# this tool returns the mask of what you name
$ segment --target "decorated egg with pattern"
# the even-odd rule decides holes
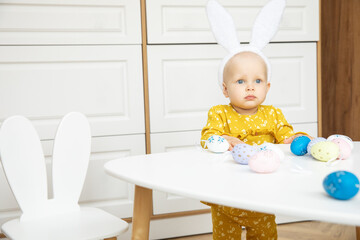
[[[347,136],[339,134],[335,134],[330,136],[326,139],[329,141],[331,141],[335,139],[340,138],[347,142],[350,145],[351,149],[352,150],[354,146],[353,142],[351,138]]]
[[[342,138],[335,138],[330,141],[333,142],[338,145],[339,149],[339,154],[338,158],[344,160],[348,158],[351,154],[351,147],[349,143]]]
[[[278,154],[274,151],[270,150],[265,150],[259,152],[251,157],[248,164],[251,170],[258,173],[269,173],[273,172],[277,170],[280,164],[280,158]]]
[[[296,155],[299,156],[305,155],[307,152],[307,147],[310,141],[310,138],[306,136],[298,136],[300,137],[296,137],[292,142],[290,146],[291,152]]]
[[[258,152],[256,147],[246,144],[238,144],[236,145],[235,145],[231,152],[234,160],[238,163],[240,164],[247,165],[251,157]]]
[[[226,152],[229,148],[230,145],[229,144],[226,139],[221,136],[217,135],[212,135],[214,136],[209,137],[207,141],[206,140],[206,145],[208,149],[209,150],[215,153],[221,153]]]
[[[332,197],[336,199],[343,200],[347,200],[352,198],[358,193],[359,189],[359,180],[353,173],[346,171],[338,171],[328,174],[323,181],[323,186],[326,192]]]
[[[280,160],[283,159],[284,159],[284,153],[276,144],[270,143],[265,143],[263,144],[258,146],[258,149],[261,151],[267,150],[271,150],[275,152],[279,155]]]
[[[339,149],[338,145],[330,141],[323,141],[315,144],[311,149],[311,155],[316,159],[320,161],[325,161],[325,162],[336,159],[339,155]]]
[[[326,141],[326,139],[322,137],[318,137],[313,139],[309,142],[309,143],[307,147],[307,151],[310,155],[311,151],[312,146],[319,142]]]

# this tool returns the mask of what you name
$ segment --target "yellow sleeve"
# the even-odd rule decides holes
[[[284,140],[297,134],[308,135],[307,133],[302,132],[298,132],[294,133],[293,128],[287,121],[285,117],[280,109],[276,108],[277,124],[275,136],[276,140],[276,142],[282,144]]]
[[[209,110],[208,114],[208,118],[206,126],[202,129],[201,136],[201,140],[206,140],[213,135],[218,135],[220,136],[224,134],[224,124],[223,119],[221,115],[223,112],[215,107],[213,107]],[[201,141],[201,144],[204,148],[204,143],[205,142]]]
[[[275,138],[277,143],[283,143],[283,141],[287,138],[291,137],[292,136],[296,134],[293,132],[293,128],[287,121],[281,110],[277,108],[275,108],[276,110],[276,121],[277,123],[275,131]]]

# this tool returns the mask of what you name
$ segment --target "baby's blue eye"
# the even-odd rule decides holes
[[[237,83],[242,84],[244,83],[244,80],[238,80]]]
[[[260,79],[256,79],[256,83],[261,83],[261,80]]]

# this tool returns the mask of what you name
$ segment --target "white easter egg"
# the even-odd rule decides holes
[[[209,151],[216,153],[221,153],[226,152],[229,148],[230,145],[229,144],[226,139],[221,136],[217,135],[213,135],[206,141],[206,145]]]

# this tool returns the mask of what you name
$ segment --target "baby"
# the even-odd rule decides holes
[[[225,66],[223,74],[223,94],[230,99],[230,105],[219,105],[211,108],[208,114],[208,119],[207,124],[202,131],[202,140],[206,140],[213,135],[219,135],[224,137],[230,144],[229,151],[237,144],[244,143],[252,145],[255,144],[259,145],[265,142],[276,143],[291,143],[294,138],[302,133],[295,134],[291,125],[289,125],[280,109],[272,106],[261,105],[264,101],[271,85],[267,80],[267,68],[263,59],[255,53],[245,51],[237,54],[230,59]],[[261,213],[207,203],[211,207],[213,222],[213,239],[241,239],[242,225],[247,229],[247,239],[277,239],[277,233],[275,220],[275,216],[269,214]]]
[[[262,105],[270,88],[270,84],[267,80],[267,67],[264,61],[260,56],[253,52],[248,52],[244,51],[237,54],[230,59],[225,66],[223,73],[223,95],[231,100],[229,105],[219,105],[211,108],[208,114],[208,120],[207,124],[202,131],[202,140],[206,140],[213,135],[218,135],[222,136],[230,143],[230,151],[235,145],[240,143],[255,144],[259,145],[265,142],[276,143],[291,143],[293,139],[302,133],[294,134],[292,126],[288,124],[280,109],[272,106],[266,106]]]
[[[209,111],[207,125],[203,128],[201,139],[206,140],[213,135],[223,136],[230,144],[229,151],[237,144],[259,145],[265,142],[276,143],[291,143],[294,138],[305,133],[294,133],[292,127],[286,120],[280,109],[275,107],[262,105],[270,88],[271,68],[268,60],[261,50],[271,39],[275,34],[285,6],[285,0],[270,0],[261,11],[254,24],[250,45],[240,45],[232,18],[221,5],[214,0],[208,0],[207,11],[211,28],[218,43],[226,49],[228,53],[220,64],[219,73],[219,83],[225,97],[229,98],[231,104],[214,106]],[[239,209],[209,203],[204,203],[211,206],[213,226],[213,240],[241,239],[242,226],[247,229],[247,239],[277,239],[277,233],[274,215]]]

